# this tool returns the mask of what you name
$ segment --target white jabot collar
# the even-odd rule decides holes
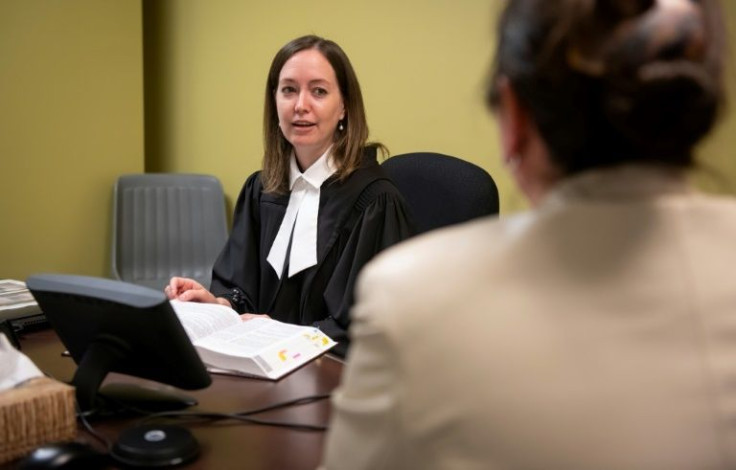
[[[287,208],[278,232],[269,253],[267,260],[281,279],[290,239],[291,239],[291,249],[289,253],[289,277],[317,264],[317,239],[318,217],[321,186],[336,170],[330,154],[331,146],[323,155],[304,172],[300,171],[293,152],[290,159],[290,170],[289,185],[291,191]]]

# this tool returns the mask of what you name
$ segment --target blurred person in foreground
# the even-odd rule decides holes
[[[717,2],[709,0],[510,0],[499,21],[497,51],[487,98],[499,121],[503,157],[517,184],[534,209],[499,221],[491,218],[425,235],[384,253],[366,267],[359,280],[352,327],[353,345],[341,385],[333,397],[334,413],[323,458],[326,469],[706,470],[736,468],[736,200],[699,194],[686,183],[696,144],[709,132],[723,103],[723,27]]]

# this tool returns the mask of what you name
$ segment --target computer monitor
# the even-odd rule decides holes
[[[163,292],[125,282],[93,277],[59,274],[40,274],[30,276],[25,282],[52,326],[78,366],[71,384],[75,386],[80,410],[91,411],[99,408],[98,389],[109,372],[116,372],[167,384],[181,389],[192,390],[205,388],[211,384],[210,376]],[[164,400],[160,403],[162,409],[178,408]],[[127,393],[131,387],[125,387]]]

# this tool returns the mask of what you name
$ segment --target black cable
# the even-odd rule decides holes
[[[172,411],[156,413],[151,414],[141,420],[142,424],[153,420],[162,418],[175,419],[183,419],[211,421],[230,420],[240,421],[252,424],[263,425],[278,427],[283,427],[307,431],[325,431],[329,427],[325,425],[318,425],[276,421],[257,418],[251,416],[279,409],[307,404],[330,398],[330,394],[321,394],[302,397],[277,403],[260,408],[251,410],[233,413],[202,412],[192,411]]]
[[[73,393],[74,399],[75,414],[77,418],[91,435],[105,446],[109,453],[113,445],[110,440],[100,433],[94,430],[94,429],[86,418],[89,416],[94,414],[94,411],[90,411],[84,412],[82,411],[76,398],[76,393]],[[50,373],[44,370],[43,374],[48,378],[63,383]]]
[[[293,399],[250,410],[232,413],[226,413],[199,411],[171,411],[150,413],[152,412],[130,406],[123,408],[128,412],[133,412],[144,416],[140,421],[141,425],[157,419],[166,419],[187,420],[191,422],[204,421],[221,421],[228,420],[237,421],[249,424],[287,428],[301,431],[322,432],[328,429],[327,425],[287,422],[278,421],[252,417],[254,415],[285,408],[308,404],[327,399],[332,395],[329,394],[318,394]],[[77,403],[77,417],[89,433],[103,444],[110,451],[113,444],[103,435],[95,430],[86,418],[95,414],[100,410],[83,412],[79,409]]]
[[[205,421],[215,421],[230,420],[239,421],[251,424],[288,428],[297,430],[322,432],[328,429],[328,425],[318,425],[302,423],[283,422],[257,418],[251,416],[275,410],[312,403],[330,398],[330,393],[305,396],[280,402],[251,410],[232,413],[175,411],[157,412],[152,412],[125,404],[116,400],[107,399],[119,406],[118,411],[132,412],[144,416],[140,421],[141,424],[161,418],[180,419],[201,419]],[[108,452],[112,450],[112,442],[102,434],[96,431],[86,418],[102,410],[81,411],[75,395],[75,407],[77,417],[89,433],[104,445]],[[45,373],[48,377],[55,379],[51,374]]]
[[[78,418],[85,428],[90,434],[104,445],[109,453],[112,449],[112,442],[103,435],[95,430],[89,422],[86,417],[90,413],[85,413],[80,411],[76,414]]]
[[[285,422],[261,419],[235,413],[197,412],[183,412],[168,414],[162,417],[170,419],[188,419],[192,422],[203,421],[215,421],[230,420],[239,421],[251,424],[272,426],[277,427],[282,427],[305,431],[325,431],[329,427],[325,425],[317,425],[302,423]],[[145,418],[142,422],[148,422],[156,418],[161,418],[162,416],[158,415],[154,417]]]

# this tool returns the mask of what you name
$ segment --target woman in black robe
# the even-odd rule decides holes
[[[191,279],[174,277],[166,289],[169,298],[187,301],[214,302],[231,306],[247,319],[255,315],[267,315],[280,321],[318,327],[339,343],[334,352],[344,355],[348,344],[349,309],[353,300],[353,286],[360,269],[378,252],[414,234],[403,198],[377,163],[377,152],[385,150],[381,144],[367,144],[368,130],[360,87],[348,58],[336,43],[314,36],[305,36],[289,42],[274,57],[267,80],[264,118],[265,150],[263,170],[248,177],[237,201],[232,232],[214,266],[211,292]]]

